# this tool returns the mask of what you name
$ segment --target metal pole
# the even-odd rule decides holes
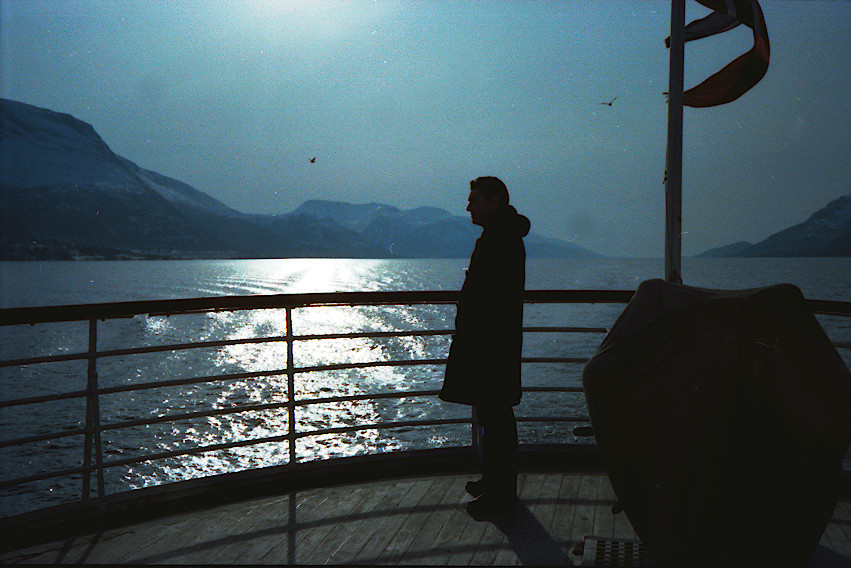
[[[672,0],[670,47],[668,132],[666,158],[665,187],[666,201],[665,264],[665,279],[671,282],[682,283],[681,262],[682,232],[682,189],[683,117],[684,36],[685,18],[685,0]]]
[[[285,307],[286,315],[286,328],[287,360],[288,422],[288,447],[289,456],[288,465],[294,465],[296,462],[296,447],[295,396],[294,366],[293,355],[293,336],[292,307]]]
[[[96,367],[97,319],[89,319],[89,326],[88,357],[87,375],[85,431],[84,446],[82,490],[81,500],[83,505],[88,505],[91,488],[92,450],[95,429],[95,417],[97,410],[97,378]]]

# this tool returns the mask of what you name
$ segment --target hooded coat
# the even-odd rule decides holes
[[[521,382],[520,377],[522,340],[523,294],[525,283],[525,248],[522,239],[529,233],[530,221],[511,206],[506,206],[487,224],[475,245],[460,296],[455,321],[455,330],[447,363],[443,387],[440,394],[441,400],[477,406],[492,405],[518,405],[521,395]]]

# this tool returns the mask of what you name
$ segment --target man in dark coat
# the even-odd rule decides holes
[[[482,444],[483,479],[467,483],[467,491],[478,499],[468,504],[467,510],[475,517],[487,517],[512,512],[516,503],[517,457],[517,432],[513,409],[521,397],[521,362],[523,295],[525,280],[525,250],[522,238],[529,233],[530,222],[510,205],[508,191],[503,182],[494,177],[481,177],[471,181],[468,207],[473,223],[482,227],[483,231],[475,246],[458,303],[455,327],[440,398],[445,401],[472,405],[483,431]]]

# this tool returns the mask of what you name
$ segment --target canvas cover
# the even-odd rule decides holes
[[[642,284],[582,374],[592,425],[615,492],[637,533],[657,561],[676,566],[806,566],[836,505],[842,473],[841,461],[851,441],[851,374],[794,285],[781,285],[745,291],[705,290],[652,279]]]

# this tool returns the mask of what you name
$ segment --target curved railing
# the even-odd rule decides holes
[[[72,399],[85,400],[85,419],[79,427],[0,440],[0,450],[44,442],[50,443],[72,436],[84,436],[82,464],[39,471],[0,480],[0,490],[41,481],[82,476],[79,500],[73,506],[88,508],[94,492],[98,504],[107,496],[104,472],[113,468],[262,444],[286,443],[287,458],[282,468],[296,468],[304,461],[297,451],[298,441],[308,437],[346,434],[354,431],[453,426],[467,427],[469,444],[460,447],[474,454],[478,443],[475,416],[388,421],[319,428],[300,428],[296,410],[314,405],[428,397],[439,394],[434,388],[329,396],[298,396],[297,379],[302,374],[379,367],[439,366],[445,364],[445,357],[339,362],[298,366],[294,355],[298,345],[320,340],[332,340],[445,337],[453,333],[453,329],[422,329],[336,333],[295,333],[295,310],[325,306],[399,306],[455,304],[459,292],[434,291],[428,292],[365,292],[221,297],[8,309],[0,310],[0,326],[31,326],[56,322],[88,322],[88,349],[84,351],[0,360],[0,368],[20,368],[53,363],[77,361],[86,362],[86,389],[1,400],[0,409],[31,408],[45,403]],[[115,349],[98,348],[99,325],[106,321],[143,315],[156,316],[269,309],[284,311],[285,333],[270,336],[182,342]],[[103,386],[99,373],[99,362],[108,358],[136,357],[145,354],[263,344],[286,345],[286,367]],[[104,458],[103,436],[116,431],[171,423],[191,419],[276,410],[286,412],[286,431],[273,435],[160,451],[139,456]],[[207,384],[225,384],[231,381],[275,376],[286,377],[286,399],[266,403],[242,404],[102,423],[100,405],[104,395],[129,395],[152,389]],[[524,301],[528,304],[624,304],[632,297],[632,291],[526,291]],[[613,319],[604,325],[551,325],[524,327],[524,333],[605,334]],[[519,415],[518,423],[588,423],[588,416],[542,415]],[[809,300],[809,306],[815,313],[851,316],[851,303]],[[587,357],[542,356],[522,358],[525,364],[585,364]],[[526,386],[523,392],[582,393],[581,385]],[[837,345],[848,349],[851,345],[841,343]]]

